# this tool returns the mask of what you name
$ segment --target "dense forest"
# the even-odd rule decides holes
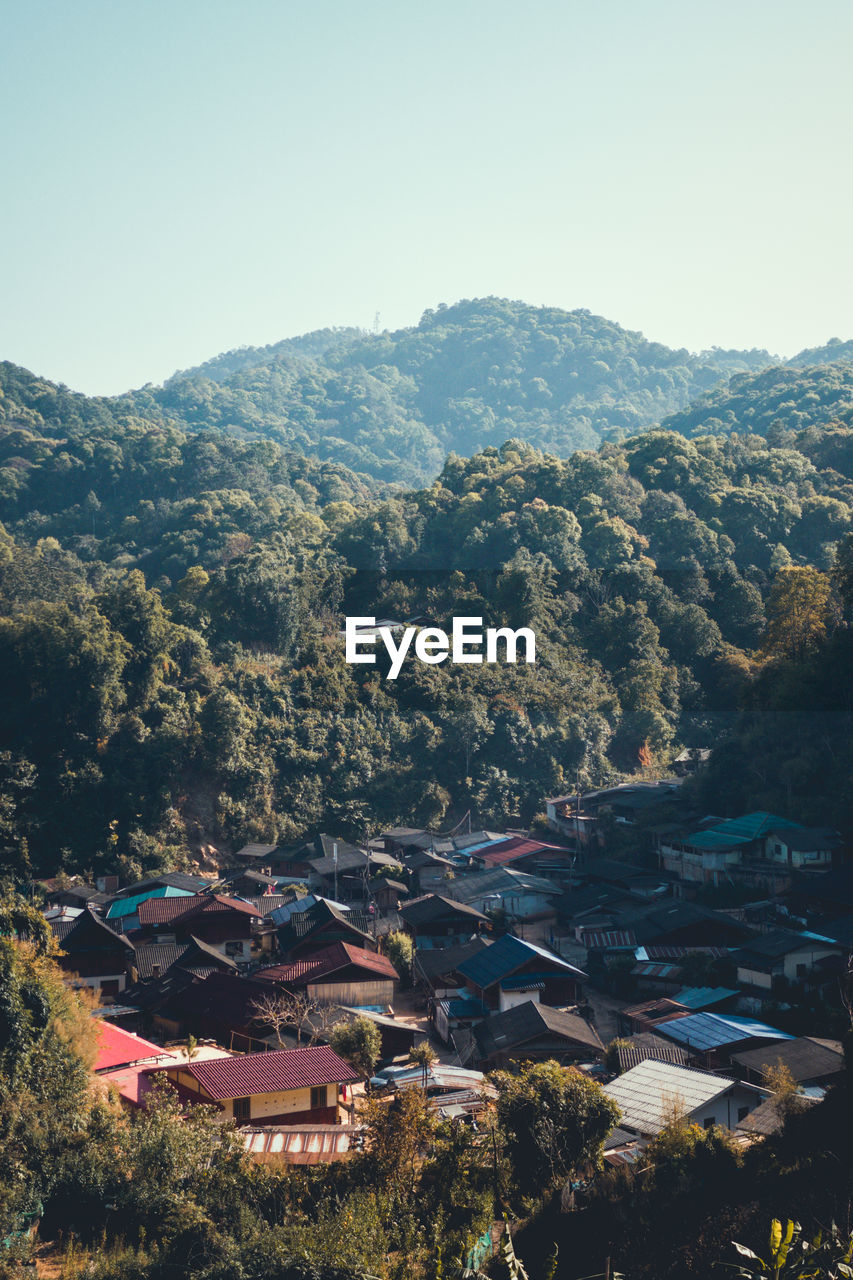
[[[417,485],[433,480],[449,451],[468,455],[516,436],[545,450],[562,455],[631,434],[660,421],[734,373],[760,370],[773,362],[767,352],[714,350],[697,355],[669,348],[583,310],[569,312],[492,298],[469,301],[427,312],[415,328],[375,334],[346,330],[327,330],[265,348],[231,352],[193,370],[173,376],[162,388],[147,387],[113,401],[116,412],[183,428],[209,427],[248,433],[337,462],[387,483]]]
[[[183,860],[189,850],[256,837],[288,839],[325,826],[357,837],[386,823],[453,821],[469,808],[484,823],[531,822],[550,793],[662,767],[681,746],[723,745],[695,798],[700,812],[766,807],[807,822],[847,824],[851,810],[850,536],[853,531],[853,430],[848,420],[848,364],[744,373],[745,358],[716,353],[733,378],[670,425],[559,457],[517,437],[464,458],[451,451],[436,477],[421,489],[380,488],[376,477],[305,453],[310,435],[287,447],[222,415],[219,431],[166,412],[202,374],[110,401],[76,395],[7,364],[2,370],[0,409],[0,837],[8,870],[122,867],[129,873]],[[452,390],[448,361],[476,384],[506,421],[527,372],[498,389],[474,354],[504,348],[506,361],[541,337],[576,328],[600,355],[606,342],[665,363],[666,352],[584,313],[553,313],[492,302],[439,310],[403,336],[328,331],[293,345],[219,358],[203,381],[211,394],[295,360],[304,379],[316,356],[366,370],[369,351],[394,349],[396,377],[411,379],[420,414]],[[440,625],[457,613],[482,616],[487,625],[533,626],[538,638],[536,666],[407,665],[393,683],[376,667],[347,666],[340,632],[344,614],[427,615]],[[368,402],[366,420],[390,448],[394,437]],[[712,374],[694,361],[690,388]]]

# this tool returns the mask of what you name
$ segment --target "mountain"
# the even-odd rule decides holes
[[[325,330],[263,348],[236,350],[170,379],[162,388],[148,387],[118,399],[121,411],[185,428],[214,428],[263,437],[371,475],[379,481],[415,485],[433,479],[450,451],[467,455],[515,436],[562,456],[633,434],[671,414],[736,373],[755,371],[773,363],[767,351],[710,351],[697,355],[667,347],[584,310],[569,312],[488,297],[426,312],[416,327],[373,335],[354,330]]]

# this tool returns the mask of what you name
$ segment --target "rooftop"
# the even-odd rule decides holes
[[[98,1050],[93,1069],[98,1073],[132,1063],[154,1059],[168,1053],[162,1047],[129,1032],[107,1021],[97,1020]]]
[[[603,1053],[603,1046],[596,1032],[584,1018],[529,1000],[487,1018],[473,1029],[480,1058],[488,1058],[541,1038],[559,1040],[581,1047],[595,1054]]]
[[[180,1069],[194,1078],[209,1097],[218,1101],[239,1097],[307,1088],[333,1083],[351,1083],[360,1079],[356,1072],[327,1045],[247,1054],[213,1061],[183,1063]]]
[[[535,960],[544,960],[553,966],[578,977],[587,977],[582,971],[553,953],[532,943],[508,934],[500,938],[488,948],[476,954],[459,965],[459,973],[484,989],[509,976],[525,964]]]
[[[622,1113],[620,1125],[644,1134],[656,1134],[672,1120],[673,1113],[689,1115],[712,1101],[737,1083],[732,1079],[653,1059],[646,1059],[602,1088],[618,1105]]]

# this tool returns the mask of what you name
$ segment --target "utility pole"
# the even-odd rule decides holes
[[[338,847],[337,842],[333,842],[334,883],[334,896],[336,903],[338,900]]]

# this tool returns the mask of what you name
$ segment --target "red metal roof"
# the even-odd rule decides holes
[[[329,946],[309,954],[290,964],[272,967],[260,971],[253,976],[260,979],[284,984],[317,981],[320,977],[331,976],[340,969],[353,965],[385,978],[396,980],[399,976],[396,970],[386,957],[343,942],[337,942]]]
[[[211,1099],[219,1100],[319,1086],[332,1083],[356,1082],[360,1076],[328,1046],[313,1047],[253,1053],[207,1062],[192,1061],[181,1066],[179,1070],[190,1073]],[[179,1068],[165,1068],[169,1073]]]
[[[167,1056],[168,1052],[160,1046],[150,1042],[104,1020],[97,1020],[98,1040],[98,1051],[94,1067],[95,1072],[99,1072],[160,1056]]]
[[[221,915],[233,910],[256,918],[260,914],[256,907],[242,900],[218,895],[203,894],[188,898],[173,898],[149,899],[139,905],[139,921],[141,925],[191,919],[199,915]]]
[[[533,854],[550,850],[566,854],[566,850],[558,846],[522,837],[512,837],[498,845],[490,846],[478,851],[474,851],[472,856],[491,867],[504,865]]]

